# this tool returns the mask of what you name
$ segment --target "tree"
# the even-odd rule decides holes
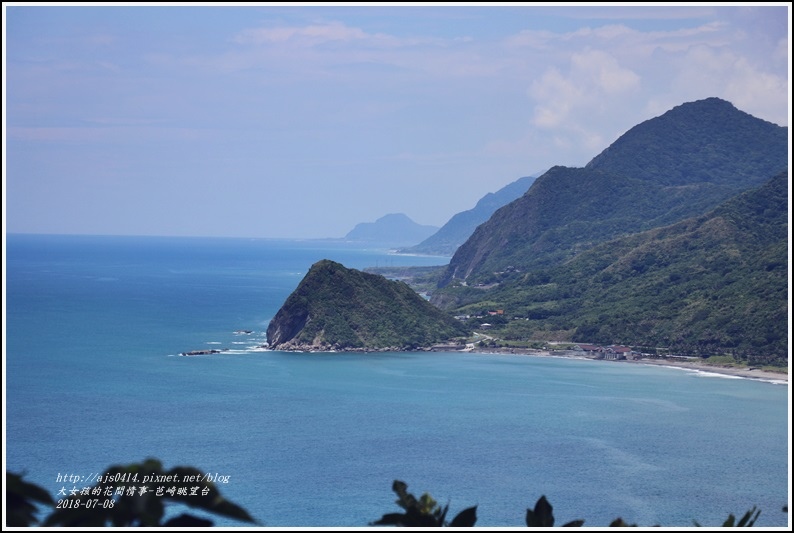
[[[208,519],[184,513],[164,521],[166,504],[182,504],[217,515],[231,518],[255,525],[261,525],[246,510],[223,497],[214,483],[198,469],[186,466],[178,466],[165,471],[160,461],[150,458],[141,463],[111,466],[98,480],[96,484],[56,501],[42,488],[23,479],[24,474],[6,472],[6,525],[12,527],[42,526],[47,527],[155,527],[162,526],[185,527],[211,527],[214,523]],[[406,483],[395,479],[391,488],[398,496],[396,502],[404,511],[399,513],[387,513],[370,525],[389,525],[403,527],[473,527],[477,519],[477,506],[466,508],[450,521],[446,520],[450,505],[442,507],[426,492],[419,498],[408,492]],[[550,528],[555,524],[553,509],[545,496],[540,496],[533,509],[526,509],[526,527]],[[754,507],[737,520],[732,513],[721,527],[752,527],[761,513]],[[37,517],[40,505],[54,508],[41,523]],[[618,518],[609,523],[610,527],[635,526]],[[578,519],[564,523],[562,527],[578,527],[584,525],[584,520]],[[789,512],[785,505],[782,512]]]
[[[235,519],[252,524],[258,524],[245,509],[223,497],[215,484],[198,469],[187,466],[177,466],[169,470],[164,470],[160,461],[150,458],[143,462],[126,465],[115,465],[108,468],[92,487],[86,487],[54,502],[44,489],[23,480],[21,474],[6,472],[6,484],[7,524],[11,526],[80,527],[150,527],[165,526],[188,527],[208,527],[214,525],[211,520],[185,513],[164,521],[166,504],[182,504],[214,514]],[[55,508],[40,525],[35,515],[37,504],[51,505]]]

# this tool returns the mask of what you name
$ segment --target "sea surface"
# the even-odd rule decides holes
[[[219,490],[269,527],[365,527],[385,513],[399,512],[391,486],[399,478],[418,496],[427,491],[451,513],[477,505],[478,526],[523,526],[526,509],[545,494],[559,523],[583,518],[586,526],[606,526],[616,517],[644,526],[720,525],[730,513],[741,515],[755,505],[762,510],[756,526],[788,526],[790,516],[780,510],[789,499],[789,385],[723,377],[668,368],[546,357],[441,353],[329,354],[262,351],[267,324],[313,263],[328,258],[350,267],[446,264],[448,258],[396,255],[381,249],[363,249],[339,242],[244,239],[9,235],[6,242],[5,421],[6,467],[55,494],[67,484],[57,481],[58,474],[91,475],[111,466],[158,458],[166,469],[185,464],[228,478]],[[180,357],[182,351],[229,349],[207,356]],[[243,526],[240,522],[214,517],[216,525]]]

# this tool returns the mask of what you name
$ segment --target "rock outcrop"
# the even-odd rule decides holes
[[[425,348],[468,334],[465,326],[421,297],[403,282],[390,280],[382,276],[347,268],[328,259],[315,263],[296,289],[287,299],[270,323],[267,330],[268,347],[276,350],[355,351],[410,350]]]

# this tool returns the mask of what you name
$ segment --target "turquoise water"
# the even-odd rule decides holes
[[[618,516],[641,525],[686,526],[720,524],[729,513],[740,514],[756,504],[763,511],[756,525],[786,526],[789,516],[779,510],[788,499],[788,385],[694,374],[680,370],[584,360],[467,354],[394,353],[382,354],[295,354],[257,350],[270,319],[315,260],[330,258],[351,267],[440,264],[440,258],[389,255],[385,250],[364,250],[332,242],[221,239],[11,236],[7,239],[6,388],[6,457],[8,470],[21,471],[56,495],[58,473],[91,474],[112,465],[158,457],[167,468],[183,464],[230,477],[220,490],[269,527],[364,526],[387,512],[397,512],[390,483],[401,478],[417,495],[427,491],[453,512],[478,504],[479,526],[522,526],[526,508],[546,494],[560,523],[580,517],[590,526],[605,526]],[[178,357],[184,350],[230,348],[219,355]],[[218,519],[217,525],[243,525]]]

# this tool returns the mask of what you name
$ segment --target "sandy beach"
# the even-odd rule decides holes
[[[674,361],[667,359],[644,359],[640,360],[634,360],[618,361],[619,363],[640,364],[663,366],[682,368],[696,371],[707,372],[745,378],[762,380],[767,381],[780,381],[788,383],[789,377],[787,373],[782,373],[766,371],[751,367],[742,368],[714,365],[696,361]]]
[[[789,379],[788,373],[782,373],[761,370],[753,367],[747,367],[743,368],[708,364],[704,362],[693,360],[656,359],[645,358],[637,360],[599,360],[606,364],[627,364],[663,366],[680,368],[695,371],[704,372],[757,380],[783,382],[788,383]],[[565,357],[598,360],[591,357],[587,357],[570,351],[545,351],[537,350],[496,348],[485,351],[474,350],[474,353],[493,354],[512,354],[538,356]]]

